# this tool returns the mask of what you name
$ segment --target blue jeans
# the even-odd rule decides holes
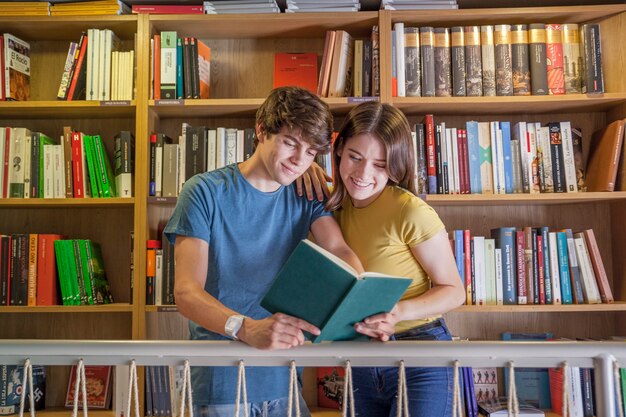
[[[406,372],[409,410],[410,417],[447,417],[452,416],[453,368],[437,367],[407,367]],[[356,367],[352,369],[356,413],[360,417],[395,417],[397,410],[397,397],[398,367],[361,368]],[[439,319],[435,321],[395,335],[395,340],[451,340],[451,336],[443,319]]]
[[[250,417],[286,417],[288,410],[288,397],[268,401],[244,404],[248,408]],[[235,416],[235,404],[215,404],[213,405],[194,405],[194,417],[244,417],[244,405],[240,406],[239,416]],[[311,417],[310,412],[300,392],[300,411],[302,417]],[[295,398],[294,400],[292,416],[295,416]]]

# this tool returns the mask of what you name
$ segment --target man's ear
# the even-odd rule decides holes
[[[259,143],[263,142],[265,139],[266,135],[266,131],[265,129],[261,124],[257,123],[255,126],[255,132]]]

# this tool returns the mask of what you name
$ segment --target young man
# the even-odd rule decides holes
[[[317,152],[329,152],[332,129],[332,116],[327,105],[316,96],[301,88],[287,87],[273,90],[256,113],[257,150],[249,160],[210,172],[198,174],[185,183],[174,212],[165,230],[169,239],[175,242],[175,259],[176,263],[175,296],[179,311],[190,320],[191,338],[195,340],[213,340],[236,339],[260,349],[286,349],[304,343],[303,330],[319,335],[319,329],[304,321],[284,314],[271,315],[260,306],[260,302],[279,270],[300,240],[305,238],[310,231],[318,244],[342,258],[362,272],[362,268],[358,259],[346,244],[336,222],[318,201],[309,201],[298,196],[292,184],[312,163]],[[214,417],[233,416],[237,376],[237,369],[228,367],[193,368],[192,382],[196,415]],[[246,370],[249,405],[252,416],[274,417],[286,415],[288,388],[288,368],[257,367]],[[303,416],[310,416],[302,399]]]

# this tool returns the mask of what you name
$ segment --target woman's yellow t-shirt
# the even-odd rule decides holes
[[[346,241],[360,259],[366,271],[411,278],[413,281],[401,299],[407,299],[423,294],[431,287],[431,280],[413,255],[410,248],[428,240],[445,227],[434,209],[413,194],[397,186],[387,186],[380,196],[366,208],[355,208],[349,198],[345,200],[342,208],[335,212],[335,217],[341,228]],[[436,317],[400,322],[396,325],[396,332],[401,332],[431,321]]]

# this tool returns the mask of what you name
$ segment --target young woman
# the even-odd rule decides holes
[[[326,207],[333,210],[348,244],[362,261],[365,270],[413,278],[413,283],[390,313],[374,315],[355,325],[357,331],[378,340],[452,340],[441,314],[460,306],[465,300],[464,288],[457,270],[444,225],[434,210],[416,195],[415,182],[415,154],[409,124],[403,113],[393,106],[376,102],[367,102],[353,108],[346,118],[335,142],[334,161],[338,170],[334,189]],[[451,417],[452,409],[453,374],[451,368],[424,367],[406,369],[410,416]],[[358,415],[372,417],[388,417],[396,414],[398,368],[353,368],[353,378],[356,410]]]

